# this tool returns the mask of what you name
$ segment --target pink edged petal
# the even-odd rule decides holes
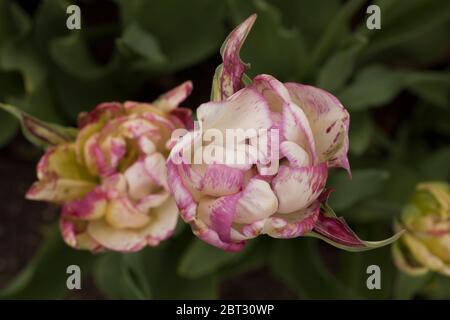
[[[162,95],[155,101],[155,105],[159,107],[162,110],[166,111],[170,111],[177,107],[180,103],[184,101],[191,93],[193,88],[193,85],[191,81],[187,81]]]
[[[292,98],[305,113],[310,123],[315,138],[317,153],[320,162],[326,161],[330,167],[344,167],[350,174],[350,170],[347,158],[348,146],[348,135],[350,118],[348,113],[336,97],[329,93],[321,89],[310,86],[293,83],[285,83],[288,89]]]
[[[95,184],[89,182],[77,180],[62,179],[58,179],[54,179],[46,180],[35,182],[28,191],[25,197],[30,200],[43,201],[47,201],[57,203],[61,203],[81,198],[86,194],[95,188]]]
[[[155,185],[154,181],[151,176],[146,169],[145,161],[141,160],[136,162],[130,167],[125,171],[124,175],[128,186],[128,190],[129,194],[133,199],[137,200],[148,195],[154,189]]]
[[[153,208],[157,207],[161,205],[170,197],[170,193],[165,191],[160,193],[155,194],[151,194],[140,199],[138,203],[136,204],[136,208],[141,212],[146,213],[152,208]]]
[[[232,239],[236,242],[243,241],[244,241],[255,238],[260,235],[263,231],[265,223],[266,223],[266,219],[262,219],[248,224],[241,224],[235,223],[232,225],[231,234]]]
[[[159,130],[158,126],[149,121],[150,120],[142,118],[131,118],[120,125],[120,131],[122,135],[126,138],[132,139],[136,139],[147,133],[153,133],[158,134]]]
[[[90,235],[86,233],[85,226],[80,230],[76,230],[79,229],[76,225],[78,222],[62,218],[59,220],[59,225],[64,242],[71,247],[78,249],[85,250],[89,250],[93,252],[98,252],[102,250],[101,245],[93,239]]]
[[[294,103],[284,104],[283,108],[281,120],[281,130],[282,140],[292,141],[301,147],[309,153],[312,163],[316,163],[317,161],[316,148],[315,143],[315,139],[308,120],[306,116],[302,110]]]
[[[221,47],[221,53],[223,61],[223,64],[218,67],[214,76],[213,85],[212,100],[217,101],[224,100],[242,88],[242,78],[246,68],[246,65],[241,60],[239,56],[239,52],[248,34],[256,19],[255,13],[248,18],[231,32]]]
[[[304,209],[317,199],[322,192],[325,186],[328,172],[326,164],[318,164],[320,165],[296,168],[291,168],[284,165],[281,166],[277,176],[272,181],[272,185],[279,202],[278,213],[282,213],[282,214],[295,212]]]
[[[263,96],[254,89],[250,88],[244,88],[237,92],[226,100],[221,102],[211,102],[202,104],[197,110],[197,116],[204,134],[210,129],[220,130],[223,134],[228,129],[236,130],[236,129],[257,131],[261,129],[268,129],[272,126],[272,122],[269,107]]]
[[[193,130],[194,128],[194,123],[192,117],[192,112],[190,109],[184,108],[175,108],[170,112],[171,120],[179,125],[178,126],[178,127],[182,127],[187,129],[188,130]]]
[[[115,228],[140,228],[145,226],[150,220],[149,216],[147,214],[140,211],[130,202],[128,198],[124,197],[122,198],[110,200],[107,209],[105,218],[109,225]]]
[[[238,193],[233,195],[225,196],[218,198],[211,198],[200,200],[197,219],[201,221],[198,222],[199,226],[203,224],[216,233],[221,241],[226,243],[231,242],[231,227],[236,211],[237,203],[242,194]]]
[[[272,76],[266,74],[257,75],[253,80],[251,87],[256,89],[266,100],[270,106],[271,112],[282,113],[283,105],[291,103],[291,99],[288,91],[284,84]]]
[[[129,195],[128,192],[129,190],[127,180],[124,174],[118,173],[115,174],[107,177],[103,179],[102,180],[101,188],[106,194],[108,199],[113,199],[118,198],[122,196]]]
[[[315,231],[324,237],[334,242],[347,246],[356,248],[365,246],[364,244],[350,228],[344,220],[343,218],[328,217],[320,212],[316,226],[314,227],[314,231]]]
[[[104,219],[90,221],[87,227],[87,233],[96,241],[101,245],[109,250],[123,252],[135,252],[140,250],[147,245],[147,242],[144,235],[143,236],[139,230],[125,229],[118,229],[110,226]]]
[[[268,218],[265,224],[263,233],[267,234],[275,238],[293,238],[301,236],[313,229],[319,215],[320,207],[320,202],[316,201],[307,208],[300,211],[288,214],[279,214]]]
[[[175,229],[178,219],[179,212],[175,202],[173,198],[168,198],[166,201],[156,208],[152,209],[151,216],[151,220],[149,224],[142,232],[146,237],[147,243],[151,246],[156,246],[162,241],[170,237],[173,233]]]
[[[141,152],[147,155],[149,155],[153,153],[157,150],[157,148],[155,144],[149,137],[145,136],[141,136],[138,140],[138,142],[139,148]]]
[[[225,242],[221,240],[216,232],[212,230],[208,229],[199,230],[193,229],[194,234],[199,238],[205,242],[216,247],[225,251],[234,252],[238,252],[242,250],[245,246],[245,242],[244,241],[232,242]]]
[[[301,147],[295,143],[291,141],[283,141],[280,146],[280,151],[283,156],[287,158],[291,166],[296,168],[303,167],[311,165],[310,157],[306,151]]]
[[[107,207],[108,201],[104,192],[99,189],[97,189],[84,196],[83,198],[64,203],[62,210],[62,215],[65,217],[71,217],[83,220],[89,220],[98,219],[104,216]]]
[[[167,179],[167,173],[166,160],[161,153],[155,153],[150,155],[145,158],[144,165],[147,174],[151,177],[155,184],[163,188],[168,191],[169,189]]]
[[[113,118],[117,117],[123,114],[123,104],[116,102],[106,102],[100,104],[92,111],[88,113],[81,113],[78,118],[78,125],[80,129],[92,123],[102,121],[106,121]]]
[[[180,211],[182,217],[185,222],[190,222],[195,218],[197,209],[197,205],[192,195],[189,191],[185,186],[183,182],[179,171],[181,166],[177,166],[170,158],[167,163],[168,179],[170,190],[173,196]]]
[[[251,179],[243,191],[241,196],[238,201],[234,218],[234,222],[244,224],[250,224],[256,221],[264,219],[270,216],[276,212],[278,207],[278,200],[271,188],[268,182],[255,178]]]
[[[243,172],[240,170],[228,167],[224,165],[217,164],[208,166],[203,177],[201,181],[202,189],[202,193],[212,196],[220,196],[233,194],[240,191],[243,181]]]

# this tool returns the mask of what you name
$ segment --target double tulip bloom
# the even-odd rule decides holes
[[[165,163],[169,150],[167,146],[173,130],[183,127],[192,127],[189,109],[177,108],[178,104],[189,94],[192,88],[192,84],[188,82],[162,96],[159,100],[152,104],[132,102],[120,103],[102,103],[91,112],[79,115],[79,131],[75,141],[61,144],[50,148],[38,163],[38,181],[31,188],[27,194],[28,199],[52,202],[63,205],[60,220],[61,232],[66,243],[75,248],[92,250],[137,251],[147,245],[154,246],[171,235],[178,220],[178,211],[169,191]]]
[[[191,83],[186,83],[169,92],[152,104],[131,102],[101,104],[92,112],[81,115],[75,141],[57,135],[51,139],[52,146],[38,164],[38,179],[26,196],[30,199],[49,201],[63,205],[60,223],[63,238],[71,247],[92,250],[137,251],[147,245],[156,245],[173,233],[179,212],[184,221],[190,224],[195,235],[210,244],[227,251],[240,251],[248,240],[264,234],[277,238],[292,238],[304,235],[317,237],[339,247],[354,251],[365,250],[387,244],[397,237],[374,243],[360,240],[326,203],[329,192],[325,190],[329,168],[340,167],[350,172],[347,156],[348,146],[349,114],[335,97],[322,89],[295,83],[283,83],[269,75],[260,75],[244,83],[246,67],[239,58],[239,51],[257,16],[253,15],[236,28],[226,40],[221,50],[224,63],[217,68],[213,81],[212,101],[201,105],[196,112],[200,126],[194,130],[189,111],[177,107],[191,91]],[[43,131],[51,136],[55,125],[47,126],[40,121],[23,121],[29,131],[42,130],[33,136],[41,139]],[[210,132],[226,137],[229,130],[245,134],[230,145],[223,140],[211,140]],[[211,150],[212,161],[200,162],[192,161],[200,152],[202,161],[204,149]],[[183,136],[177,138],[178,129],[185,129]]]
[[[442,182],[434,182],[432,183],[425,183],[418,185],[415,192],[410,201],[404,208],[400,218],[396,225],[396,229],[404,228],[406,231],[402,238],[393,247],[393,252],[394,260],[399,268],[410,275],[420,275],[432,271],[440,273],[450,277],[450,184]]]
[[[205,103],[198,108],[197,115],[201,129],[190,133],[174,148],[168,162],[169,184],[184,220],[192,225],[194,233],[203,240],[224,250],[236,251],[241,249],[246,240],[265,234],[278,238],[295,238],[312,230],[318,220],[321,204],[319,197],[325,189],[329,167],[347,167],[349,115],[336,98],[327,92],[314,87],[292,83],[282,83],[270,75],[258,75],[249,85],[222,101]],[[210,142],[205,136],[213,130],[225,136],[227,130],[255,133],[260,135],[238,139],[232,148],[217,143],[216,152],[223,150],[224,159],[234,159],[246,150],[256,150],[251,157],[247,152],[247,161],[243,163],[216,161],[212,163],[192,164],[189,157],[205,151],[217,141]],[[257,150],[262,141],[269,145],[263,150]],[[263,163],[271,160],[271,173]]]

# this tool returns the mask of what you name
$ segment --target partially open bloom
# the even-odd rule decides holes
[[[174,129],[193,126],[189,110],[177,107],[191,91],[192,86],[189,81],[162,96],[153,104],[133,102],[100,104],[90,113],[81,114],[79,118],[79,131],[75,141],[59,144],[50,148],[42,158],[37,167],[38,181],[32,186],[27,195],[28,199],[47,201],[62,205],[60,224],[61,232],[66,243],[75,248],[92,250],[137,251],[147,245],[154,246],[171,235],[177,222],[178,212],[176,205],[169,192],[165,162],[169,151],[167,143]]]
[[[196,110],[201,129],[187,134],[173,149],[168,164],[169,182],[183,219],[191,224],[196,235],[205,241],[223,249],[233,251],[241,249],[245,241],[261,234],[267,234],[276,238],[291,238],[300,236],[312,230],[318,218],[321,204],[318,198],[324,190],[329,167],[342,167],[349,169],[347,160],[349,115],[337,99],[329,93],[314,87],[292,83],[282,83],[270,75],[260,75],[254,78],[251,85],[238,91],[223,101],[205,103]],[[229,137],[229,129],[249,133],[243,138],[238,138],[231,146],[227,140],[205,138],[212,131]],[[213,162],[192,163],[198,152],[210,154],[213,148]],[[235,161],[241,153],[245,161],[241,162]],[[219,154],[223,155],[223,161],[219,158]]]
[[[400,218],[396,223],[396,228],[404,228],[406,231],[402,238],[393,247],[393,253],[396,264],[400,269],[409,274],[414,275],[419,275],[431,271],[437,272],[445,275],[450,276],[450,184],[442,182],[432,182],[419,184],[409,203],[404,208]]]

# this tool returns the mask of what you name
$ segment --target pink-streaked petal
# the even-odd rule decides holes
[[[268,129],[272,126],[272,122],[269,107],[263,96],[254,89],[250,88],[244,88],[237,92],[232,96],[226,100],[221,102],[211,102],[203,104],[197,109],[197,116],[204,134],[210,128],[222,131],[224,134],[229,129],[253,130]]]
[[[139,147],[142,153],[149,155],[153,153],[157,150],[157,148],[155,144],[149,137],[145,136],[141,136],[138,140]]]
[[[284,84],[272,76],[265,74],[254,77],[251,87],[254,88],[265,98],[269,105],[272,112],[281,113],[285,104],[289,104],[291,101],[291,99],[288,91]]]
[[[284,104],[283,108],[281,120],[281,130],[282,140],[285,140],[293,142],[300,146],[309,153],[312,163],[316,163],[317,159],[315,141],[309,122],[306,116],[302,110],[295,103]]]
[[[116,199],[125,195],[129,195],[129,190],[127,180],[124,174],[120,173],[115,174],[102,179],[101,189],[106,193],[108,199]]]
[[[170,197],[170,193],[165,191],[160,193],[155,194],[151,194],[140,199],[136,206],[136,208],[140,211],[144,213],[147,213],[151,208],[155,208],[161,205]]]
[[[104,216],[107,206],[108,202],[105,193],[99,189],[89,192],[89,193],[82,198],[64,203],[62,210],[62,215],[65,217],[71,217],[83,220],[91,220],[98,219]]]
[[[279,201],[278,213],[292,213],[304,209],[317,199],[324,189],[327,178],[327,168],[326,164],[320,164],[320,165],[296,168],[292,168],[282,165],[277,175],[272,182],[273,189]]]
[[[187,81],[160,96],[155,103],[160,109],[166,111],[170,111],[177,107],[180,103],[184,101],[191,93],[193,88],[193,85],[191,81]]]
[[[248,18],[231,32],[223,44],[221,49],[221,53],[223,61],[223,64],[217,68],[213,81],[213,85],[212,100],[217,101],[224,100],[242,88],[242,78],[246,68],[246,65],[241,60],[239,56],[239,52],[248,34],[256,19],[256,15],[254,14]]]
[[[146,157],[144,163],[146,172],[151,177],[155,184],[159,186],[164,188],[165,190],[169,190],[167,179],[167,175],[166,160],[162,154],[158,153],[153,154]]]
[[[97,106],[94,110],[88,113],[81,113],[78,118],[78,124],[79,128],[83,128],[89,124],[98,122],[102,120],[103,121],[114,118],[123,114],[123,104],[116,102],[105,102],[107,103],[102,103]]]
[[[126,138],[132,139],[136,139],[140,137],[145,134],[155,132],[153,133],[158,134],[159,130],[158,126],[157,126],[146,119],[142,118],[133,118],[135,119],[130,119],[124,122],[120,126],[120,131],[122,135]]]
[[[198,215],[197,219],[199,219],[210,229],[217,233],[219,239],[224,242],[231,242],[231,227],[235,215],[237,203],[242,194],[233,194],[235,195],[225,196],[218,198],[211,198],[200,201],[198,209]]]
[[[77,230],[76,223],[80,223],[67,219],[61,218],[59,224],[60,229],[64,242],[71,247],[81,250],[89,250],[93,252],[98,252],[102,250],[102,246],[97,242],[88,234],[87,235],[86,230]]]
[[[348,148],[348,134],[350,118],[348,113],[336,97],[329,93],[321,89],[310,86],[293,83],[286,84],[292,98],[295,102],[305,113],[310,123],[315,138],[317,154],[320,162],[325,161],[331,167],[342,167],[350,172],[347,156]]]
[[[148,226],[142,232],[146,237],[147,243],[152,246],[155,246],[172,235],[175,229],[178,219],[179,212],[175,202],[173,198],[168,198],[166,201],[156,208],[152,209],[151,216],[151,220]]]
[[[140,211],[129,201],[129,199],[124,197],[118,199],[110,200],[107,209],[105,218],[109,225],[115,228],[139,228],[143,227],[149,223],[150,219],[147,214]]]
[[[135,252],[140,250],[148,244],[144,236],[138,230],[126,229],[118,229],[111,226],[101,218],[100,220],[96,220],[90,221],[87,227],[87,233],[96,241],[101,245],[109,250],[123,252]]]
[[[328,217],[321,212],[319,216],[314,230],[321,235],[332,241],[346,246],[355,247],[364,247],[364,244],[350,228],[347,224],[343,218]]]
[[[190,109],[184,108],[174,108],[170,113],[171,119],[172,121],[177,123],[179,127],[182,127],[187,129],[188,130],[193,130],[194,128],[194,123],[192,117],[192,112]]]
[[[283,141],[280,146],[280,151],[283,156],[287,158],[291,166],[296,168],[303,167],[311,165],[310,157],[306,151],[301,147],[295,143],[291,141]]]
[[[202,193],[212,196],[220,196],[229,195],[237,192],[241,189],[243,181],[243,172],[240,170],[228,167],[224,165],[217,164],[208,166],[203,177],[201,182],[202,188]]]
[[[195,217],[197,209],[197,205],[192,195],[189,191],[184,185],[179,171],[180,166],[175,165],[170,158],[167,163],[168,175],[168,179],[171,192],[174,198],[181,213],[181,215],[184,221],[188,222],[192,221]]]
[[[199,238],[205,242],[216,247],[225,251],[234,252],[238,252],[242,250],[245,246],[245,241],[229,242],[225,242],[221,240],[216,232],[210,229],[193,229],[194,234]]]
[[[263,231],[266,220],[267,219],[263,219],[251,223],[245,224],[239,224],[235,223],[232,225],[231,234],[231,238],[236,242],[244,241],[255,238],[260,235]]]
[[[265,224],[263,233],[267,234],[275,238],[293,238],[301,236],[313,229],[318,217],[320,209],[320,202],[316,201],[307,208],[300,211],[288,214],[279,214],[268,218]]]
[[[46,180],[35,182],[28,191],[25,197],[30,200],[54,202],[55,203],[61,203],[81,198],[86,194],[95,188],[95,184],[88,182],[79,180],[59,179],[49,179],[51,180]]]
[[[268,182],[258,179],[251,179],[243,191],[242,195],[238,201],[234,218],[234,222],[243,224],[246,223],[252,223],[259,220],[267,218],[276,212],[278,207],[278,200],[271,188]]]
[[[125,171],[124,175],[127,182],[129,195],[136,200],[146,196],[151,193],[155,186],[154,181],[146,169],[145,161],[141,160],[136,162],[130,167]]]

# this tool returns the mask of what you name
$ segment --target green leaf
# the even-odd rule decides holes
[[[353,170],[351,181],[345,172],[336,172],[328,179],[329,186],[334,188],[335,190],[330,198],[330,206],[339,211],[347,209],[359,202],[375,194],[381,190],[389,176],[387,171],[376,169],[361,169],[357,170]]]
[[[93,59],[88,50],[86,42],[83,37],[81,32],[70,32],[67,36],[51,39],[50,44],[49,53],[52,58],[60,68],[71,75],[73,75],[82,79],[93,79],[105,76],[111,69],[109,66],[99,66]]]
[[[157,39],[150,33],[146,32],[142,29],[136,24],[131,24],[126,27],[121,38],[120,37],[117,41],[118,46],[123,50],[127,49],[140,57],[145,59],[145,65],[150,68],[158,70],[164,67],[168,62],[167,58],[162,51],[159,44]]]
[[[64,297],[69,293],[66,282],[69,275],[66,272],[68,266],[72,265],[76,265],[80,267],[82,276],[86,276],[90,275],[94,259],[94,257],[90,252],[74,250],[66,245],[61,238],[59,228],[55,227],[50,233],[37,253],[34,257],[14,280],[5,288],[0,291],[0,299],[60,299]],[[83,280],[80,285],[83,289]]]
[[[318,87],[322,88],[331,92],[336,92],[342,88],[351,75],[354,68],[356,57],[367,42],[366,38],[358,37],[360,38],[356,38],[356,43],[345,49],[338,52],[327,60],[319,72],[317,81]]]
[[[312,61],[312,65],[316,66],[323,61],[323,60],[343,38],[343,37],[348,31],[350,27],[350,23],[353,16],[357,11],[365,2],[364,0],[355,0],[346,2],[336,14],[335,14],[333,19],[328,23],[326,30],[322,34],[315,47],[312,53],[313,57]]]
[[[148,247],[136,253],[122,254],[110,254],[106,257],[101,259],[96,269],[95,277],[100,289],[106,296],[117,299],[213,299],[217,297],[217,278],[215,274],[200,276],[195,279],[187,279],[180,276],[177,271],[180,260],[187,248],[188,240],[192,237],[189,229],[188,231],[176,238],[172,238],[169,242],[162,243],[159,247],[152,248]]]
[[[414,72],[405,74],[405,87],[410,90],[421,98],[436,106],[449,109],[450,103],[450,72]]]
[[[199,62],[216,52],[225,36],[225,32],[223,23],[225,3],[221,1],[195,0],[188,1],[180,0],[157,0],[153,1],[143,0],[119,0],[118,2],[122,15],[121,19],[125,28],[132,24],[136,24],[145,32],[152,35],[158,43],[168,62],[164,71],[166,73],[181,69]],[[151,18],[148,17],[151,12]]]
[[[382,18],[382,28],[373,34],[370,47],[368,49],[368,54],[374,55],[387,48],[399,45],[415,37],[421,36],[427,31],[438,25],[442,24],[450,19],[450,2],[438,0],[414,0],[406,1],[393,0],[389,1],[383,1],[381,6]],[[389,6],[388,8],[382,4]]]
[[[72,141],[74,140],[77,134],[78,130],[74,128],[69,128],[41,121],[27,114],[14,106],[0,103],[0,108],[14,116],[20,121],[23,134],[29,141],[37,146],[43,147],[47,147],[52,145],[56,145]]]
[[[132,274],[125,262],[125,255],[118,253],[108,253],[101,256],[97,261],[94,270],[94,275],[97,286],[104,295],[110,299],[147,299],[151,297],[139,288],[139,279],[133,278]]]
[[[270,258],[273,273],[302,298],[309,299],[357,299],[362,298],[355,292],[347,287],[329,272],[321,258],[317,246],[317,242],[312,239],[298,238],[300,239],[282,240],[274,240],[274,246]]]
[[[370,115],[366,112],[353,112],[351,115],[351,128],[349,132],[349,142],[350,140],[349,148],[351,153],[358,156],[363,154],[369,147],[374,130],[374,126],[371,119]]]
[[[341,4],[339,0],[285,0],[281,1],[277,0],[270,0],[267,2],[280,10],[282,16],[283,24],[289,28],[294,29],[299,32],[301,37],[310,49],[313,46],[321,36],[328,24],[333,19],[340,8]],[[320,12],[320,14],[311,14],[315,12]]]
[[[398,272],[395,284],[395,288],[394,295],[396,299],[400,299],[404,300],[414,298],[415,295],[420,292],[421,289],[428,283],[431,278],[430,272],[424,275],[416,276],[411,276],[406,274],[402,272]]]
[[[391,299],[392,295],[395,277],[396,273],[396,269],[392,261],[390,250],[390,245],[376,250],[354,253],[356,252],[348,252],[340,251],[335,263],[337,271],[336,277],[366,299]],[[355,230],[360,234],[366,238],[380,238],[386,236],[386,225],[382,224],[372,224],[370,225],[361,225]],[[372,265],[380,267],[381,274],[380,275],[380,289],[370,290],[367,285],[368,278],[372,274],[368,272],[368,267]]]
[[[403,87],[403,80],[402,75],[383,66],[377,65],[376,65],[363,68],[351,84],[338,93],[338,97],[342,102],[346,108],[352,111],[361,110],[381,106],[389,102],[399,94]]]
[[[450,147],[446,147],[448,148],[443,148],[431,154],[421,162],[419,168],[423,178],[423,180],[443,180],[450,181],[450,165],[449,167],[450,159]]]
[[[244,250],[238,253],[223,251],[195,238],[187,249],[181,260],[178,270],[179,274],[187,278],[195,278],[213,273],[221,267],[239,259],[245,254],[246,250]]]

